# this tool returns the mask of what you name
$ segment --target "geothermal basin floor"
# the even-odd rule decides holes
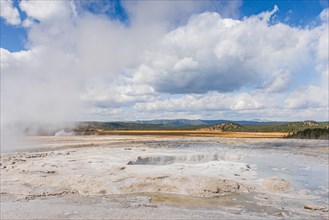
[[[30,137],[21,141],[17,148],[1,152],[1,200],[0,219],[7,219],[166,219],[170,218],[189,219],[216,219],[220,218],[231,219],[329,219],[328,210],[328,141],[309,140],[273,139],[259,138],[255,139],[182,136],[142,136],[114,135],[110,136]]]

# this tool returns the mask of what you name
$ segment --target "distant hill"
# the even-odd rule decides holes
[[[212,126],[199,129],[197,130],[204,131],[235,131],[242,127],[242,126],[236,123],[230,122],[222,122],[224,123],[220,123]]]
[[[240,124],[242,125],[247,124],[275,124],[286,123],[284,122],[283,122],[262,121],[258,119],[252,120],[242,120],[238,121],[224,120],[203,120],[199,119],[195,120],[183,119],[163,119],[159,120],[143,120],[133,121],[130,123],[147,124],[165,125],[170,126],[196,126],[201,125],[210,126],[226,122],[230,122]]]
[[[302,131],[306,129],[325,128],[329,128],[329,123],[327,122],[305,121],[303,122],[292,122],[284,123],[280,122],[274,123],[266,123],[246,124],[242,124],[230,122],[220,123],[216,125],[205,127],[199,130],[215,130],[239,132],[285,132],[290,133],[295,132]]]
[[[329,123],[327,122],[303,121],[305,122],[277,122],[243,121],[214,120],[197,120],[177,119],[175,120],[157,120],[129,122],[77,122],[75,127],[78,129],[93,129],[116,130],[197,130],[195,129],[216,130],[242,132],[295,132],[303,130],[309,128],[324,128],[329,127]]]
[[[103,130],[195,130],[204,126],[205,125],[183,125],[161,124],[145,124],[133,122],[77,122],[75,128],[75,130],[80,132],[81,131],[102,129]]]
[[[143,124],[152,124],[161,125],[178,126],[183,126],[200,125],[209,125],[212,123],[218,123],[219,120],[216,120],[213,122],[208,123],[207,121],[203,120],[197,120],[179,119],[170,120],[164,119],[160,119],[162,120],[139,120],[134,122],[134,123]]]
[[[223,123],[226,125],[234,124],[241,128],[243,127],[239,125],[259,125],[263,124],[270,125],[274,125],[283,122],[272,122],[250,121],[240,121],[218,120],[196,120],[182,119],[178,119],[168,120],[165,119],[161,120],[141,120],[137,121],[121,122],[77,122],[75,131],[84,131],[81,133],[92,133],[93,130],[101,129],[106,130],[194,130]],[[230,126],[225,126],[220,129],[227,131],[234,131],[239,127]]]
[[[283,129],[292,130],[302,130],[308,128],[312,128],[323,127],[323,124],[325,127],[325,124],[314,121],[308,120],[307,121],[301,122],[291,122],[284,124],[283,123],[280,127]]]
[[[278,132],[297,133],[298,131],[302,131],[306,129],[329,129],[329,122],[317,122],[313,121],[295,122],[273,122],[251,121],[239,121],[217,120],[196,120],[179,119],[175,120],[154,120],[148,121],[126,122],[89,122],[63,123],[53,124],[37,122],[20,122],[9,124],[6,129],[17,131],[27,135],[54,135],[59,131],[64,130],[65,132],[69,132],[73,131],[77,134],[97,134],[99,130],[196,130],[200,129],[207,130],[229,131],[234,132]]]

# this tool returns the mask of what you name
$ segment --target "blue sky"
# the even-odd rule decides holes
[[[272,1],[268,0],[200,1],[103,1],[96,0],[52,1],[1,0],[1,83],[2,117],[9,121],[30,120],[98,120],[102,121],[177,118],[189,118],[246,120],[256,118],[267,120],[328,120],[328,1],[320,0],[298,0]]]
[[[300,26],[313,25],[314,22],[318,22],[317,17],[324,8],[328,7],[328,1],[322,0],[244,0],[239,10],[239,17],[243,19],[243,17],[257,14],[267,10],[272,10],[275,4],[279,7],[279,11],[274,18],[275,22],[282,22],[294,26]],[[118,20],[124,23],[129,23],[129,16],[123,7],[120,0],[108,1],[104,1],[81,1],[81,8],[95,14],[104,14],[110,18]],[[9,50],[10,51],[18,51],[24,49],[24,45],[27,37],[27,30],[20,26],[8,25],[2,17],[1,19],[1,47]],[[105,7],[107,4],[113,5],[114,9],[110,10]],[[20,15],[25,19],[26,15],[23,11],[19,10]],[[14,4],[17,8],[19,0],[14,0]],[[214,7],[216,5],[214,0],[213,5]]]
[[[284,22],[290,25],[296,26],[300,26],[311,25],[316,19],[319,14],[323,9],[328,7],[328,1],[310,0],[278,0],[274,1],[270,0],[244,0],[241,9],[241,15],[249,16],[252,14],[257,14],[265,10],[271,10],[273,7],[273,5],[277,5],[279,7],[279,11],[276,15],[276,20],[279,22]]]

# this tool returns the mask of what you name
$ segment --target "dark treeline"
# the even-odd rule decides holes
[[[319,128],[309,129],[309,128],[304,130],[296,132],[287,136],[287,138],[291,138],[306,139],[316,139],[329,140],[329,128]]]

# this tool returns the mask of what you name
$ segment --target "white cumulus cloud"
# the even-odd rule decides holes
[[[147,53],[147,57],[133,75],[138,82],[142,81],[151,84],[157,92],[178,93],[205,93],[209,91],[229,92],[238,90],[244,87],[255,86],[260,83],[272,79],[280,71],[297,75],[303,65],[308,65],[312,58],[313,48],[309,45],[316,36],[316,30],[294,28],[281,23],[273,25],[268,24],[269,17],[278,9],[276,7],[273,11],[260,14],[241,21],[221,17],[216,13],[203,13],[191,17],[187,24],[167,33],[155,47]],[[277,84],[272,86],[279,87],[277,79]]]
[[[18,10],[13,5],[13,1],[11,0],[1,0],[0,3],[0,12],[1,18],[3,18],[8,24],[15,25],[19,25],[21,22],[20,16]]]
[[[69,4],[69,1],[54,1],[32,0],[22,0],[19,4],[20,9],[24,11],[27,15],[27,16],[40,21],[44,22],[48,21],[46,20],[63,18],[68,16],[70,12],[70,8],[66,6],[70,5]]]

